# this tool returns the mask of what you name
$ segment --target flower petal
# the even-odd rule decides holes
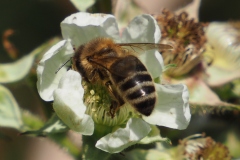
[[[38,91],[42,99],[46,101],[52,101],[53,99],[53,92],[58,86],[59,81],[62,76],[66,71],[66,65],[56,74],[57,69],[68,60],[69,60],[72,55],[73,51],[72,47],[69,41],[63,40],[58,43],[51,48],[50,50],[45,53],[39,64],[37,68],[37,75],[38,79],[37,84]]]
[[[143,116],[143,119],[147,122],[151,124],[162,126],[164,126],[176,129],[185,129],[188,125],[190,121],[191,116],[190,111],[188,100],[189,99],[189,95],[188,90],[186,86],[181,84],[177,85],[165,85],[155,84],[158,95],[158,100],[153,112],[149,117]]]
[[[72,41],[73,46],[77,47],[97,37],[108,37],[112,38],[117,41],[119,38],[119,32],[116,20],[114,16],[113,15],[101,14],[92,14],[83,12],[79,12],[71,15],[61,22],[61,26],[62,34],[64,39],[71,39]]]
[[[151,130],[151,127],[145,122],[141,119],[137,118],[133,118],[129,119],[125,128],[120,128],[116,130],[116,131],[105,136],[98,140],[96,144],[96,147],[104,151],[111,153],[116,153],[120,152],[126,148],[138,142],[143,138],[148,135],[148,134]]]
[[[146,15],[141,15],[134,18],[123,32],[121,41],[125,43],[158,43],[161,37],[161,34],[159,26],[158,26],[156,21],[152,16],[148,15],[144,14]],[[138,55],[140,60],[144,63],[152,77],[154,78],[159,77],[162,72],[163,65],[163,61],[161,56],[159,52],[155,50],[144,51],[144,50],[136,48],[133,49],[138,53]]]
[[[206,32],[206,35],[208,39],[208,43],[212,45],[213,46],[215,55],[214,56],[214,62],[216,58],[218,58],[222,59],[222,62],[227,61],[228,63],[225,67],[229,67],[233,66],[236,68],[236,67],[240,67],[239,63],[240,51],[239,43],[240,43],[239,37],[240,35],[240,30],[237,26],[239,25],[239,22],[235,22],[236,24],[229,22],[213,22],[208,25]],[[222,63],[220,62],[219,66],[222,66]]]
[[[163,59],[161,55],[158,51],[146,51],[146,54],[142,54],[138,57],[141,61],[146,67],[148,71],[151,75],[154,78],[160,77],[159,76],[162,74],[163,66],[164,68]]]
[[[128,26],[123,32],[122,35],[122,39],[121,41],[125,43],[158,43],[161,37],[161,34],[159,26],[158,27],[156,20],[150,15],[145,14],[138,16],[133,19]]]
[[[61,120],[71,129],[85,135],[92,135],[92,134],[94,130],[94,123],[91,117],[85,114],[86,108],[86,107],[83,102],[83,98],[84,90],[82,87],[81,82],[81,77],[79,73],[71,70],[64,75],[60,81],[59,86],[59,88],[55,90],[53,96],[54,96],[54,100],[53,107],[56,113]]]

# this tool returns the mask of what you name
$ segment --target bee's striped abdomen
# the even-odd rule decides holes
[[[130,68],[131,66],[131,69],[126,69],[125,71],[127,76],[115,75],[112,76],[113,81],[115,82],[121,95],[123,95],[123,98],[129,103],[139,112],[144,115],[148,116],[151,114],[156,102],[156,93],[154,85],[152,78],[145,67],[141,62],[140,60],[133,56],[130,57],[133,60],[129,60],[129,64],[132,61],[133,64],[129,66],[125,66],[126,68]],[[116,62],[114,67],[118,66],[119,67],[121,62]],[[129,56],[128,57],[125,58],[129,58]]]

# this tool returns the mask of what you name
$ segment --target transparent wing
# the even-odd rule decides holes
[[[140,48],[140,50],[145,51],[155,49],[159,51],[171,49],[173,49],[173,47],[169,45],[165,44],[149,43],[118,43],[120,44],[116,44],[118,45],[125,48],[129,49],[129,48],[133,50],[135,52],[137,52]]]
[[[135,72],[144,71],[147,69],[145,67],[138,58],[132,55],[130,55],[120,59],[113,64],[110,68],[110,72],[114,75],[120,78],[120,77],[124,78],[134,74]]]
[[[105,58],[107,57],[100,59],[91,59],[91,62],[96,64],[100,66],[108,71],[113,75],[115,75],[121,77],[126,77],[132,74],[140,69],[141,69],[142,65],[144,67],[138,58],[134,56],[130,55],[129,56],[123,57],[117,57]]]
[[[127,49],[124,56],[120,54],[110,54],[104,54],[104,56],[100,56],[96,58],[93,58],[89,59],[91,62],[96,64],[102,67],[107,70],[112,74],[116,75],[120,77],[126,77],[130,74],[132,74],[137,71],[137,70],[143,66],[144,66],[138,58],[132,55],[130,50],[131,50],[137,53],[140,51],[144,51],[149,50],[156,49],[160,51],[167,49],[172,49],[172,46],[165,44],[145,43],[118,43],[117,45],[119,46]]]

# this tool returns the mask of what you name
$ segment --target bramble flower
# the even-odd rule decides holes
[[[210,26],[206,23],[197,22],[196,19],[190,19],[188,14],[184,12],[177,14],[164,9],[160,15],[154,15],[157,22],[161,29],[162,37],[160,42],[163,43],[173,45],[173,50],[166,50],[161,53],[163,57],[165,66],[170,66],[164,70],[166,70],[163,75],[163,79],[169,83],[174,84],[179,83],[183,83],[187,85],[190,93],[189,102],[194,111],[201,111],[214,113],[216,111],[224,112],[227,109],[231,110],[238,109],[235,105],[222,101],[218,96],[218,95],[211,90],[208,85],[215,86],[227,78],[229,81],[229,76],[225,76],[230,73],[228,71],[224,76],[220,78],[222,74],[218,67],[212,67],[220,53],[215,49],[214,56],[209,54],[210,47],[209,43],[214,44],[214,48],[217,48],[217,44],[226,40],[225,43],[229,42],[234,43],[239,38],[226,38],[227,36],[219,36],[220,33],[227,34],[221,28],[210,24]],[[228,50],[235,51],[233,54],[237,58],[237,45],[229,45]],[[237,32],[235,29],[228,29],[232,36],[238,34],[233,34]],[[222,48],[227,45],[222,44],[218,45],[222,51],[227,50]],[[235,72],[235,74],[230,77],[235,77],[240,74]],[[206,29],[208,33],[205,33]],[[230,46],[236,46],[231,48]],[[175,65],[177,67],[171,67]]]
[[[207,73],[209,76],[208,81],[208,85],[216,87],[221,86],[236,79],[240,77],[239,69],[240,67],[240,21],[231,21],[227,22],[213,22],[209,23],[209,25],[206,30],[206,34],[208,41],[207,49],[205,54],[213,58],[213,61],[211,66],[207,69]]]
[[[53,108],[60,119],[71,129],[84,135],[90,135],[99,137],[98,133],[102,134],[102,138],[98,139],[96,143],[96,147],[104,151],[112,153],[117,153],[130,146],[137,143],[142,139],[148,135],[151,130],[151,125],[155,125],[164,126],[176,129],[185,129],[188,125],[191,117],[188,100],[188,91],[186,86],[181,84],[173,85],[162,85],[159,83],[155,83],[156,90],[158,95],[157,103],[151,115],[147,117],[139,114],[127,103],[122,106],[113,118],[109,115],[109,111],[111,103],[111,99],[106,89],[102,86],[87,84],[78,72],[69,69],[65,65],[56,75],[55,72],[59,67],[73,56],[74,52],[73,48],[76,48],[83,44],[88,42],[93,39],[99,37],[107,37],[111,38],[118,43],[158,43],[161,36],[160,30],[156,22],[152,16],[148,15],[142,15],[134,18],[120,36],[117,24],[114,16],[103,14],[92,14],[81,12],[67,17],[61,24],[62,35],[64,39],[52,47],[43,57],[38,66],[37,70],[38,80],[37,85],[38,91],[42,99],[46,101],[53,101]],[[158,51],[154,50],[148,51],[140,51],[138,58],[144,63],[153,79],[159,79],[162,72],[163,64],[162,58]]]
[[[197,134],[184,138],[184,139],[180,141],[180,143],[177,148],[177,151],[175,157],[181,157],[181,159],[212,159],[210,158],[219,159],[223,159],[230,160],[231,158],[229,150],[226,146],[218,142],[216,142],[210,137],[205,137],[204,134]]]
[[[173,68],[166,71],[166,74],[172,77],[178,77],[183,76],[187,74],[192,70],[196,68],[202,68],[198,66],[200,66],[203,60],[203,53],[205,46],[206,38],[204,32],[204,26],[201,22],[197,22],[193,19],[189,19],[187,12],[181,12],[178,16],[168,10],[164,9],[160,15],[156,15],[155,17],[161,29],[162,35],[161,42],[164,43],[169,44],[173,46],[173,50],[166,50],[162,52],[163,59],[165,65],[172,64],[177,64],[176,68]]]

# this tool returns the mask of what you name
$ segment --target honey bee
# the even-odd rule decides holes
[[[142,62],[137,58],[135,50],[140,49],[144,50],[157,49],[171,49],[172,47],[168,45],[163,44],[147,43],[129,43],[121,44],[115,43],[112,39],[108,38],[96,38],[85,44],[80,46],[76,51],[72,59],[72,68],[80,73],[85,81],[94,84],[98,84],[106,86],[113,100],[110,109],[110,114],[113,118],[116,112],[126,101],[140,113],[148,117],[152,112],[155,105],[157,97],[153,79]]]

